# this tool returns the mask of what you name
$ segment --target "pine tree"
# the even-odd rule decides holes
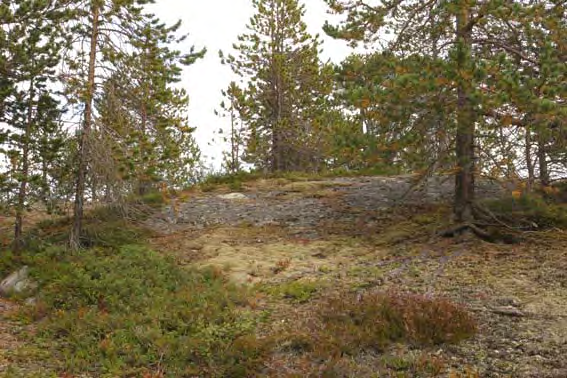
[[[98,123],[103,133],[113,136],[114,141],[108,141],[113,145],[115,164],[119,169],[123,178],[135,180],[136,192],[140,195],[146,194],[152,189],[152,184],[158,181],[166,181],[172,186],[182,186],[190,180],[191,171],[198,162],[200,153],[192,135],[194,129],[187,125],[187,108],[189,100],[185,90],[175,87],[180,80],[182,68],[193,63],[204,55],[205,50],[197,51],[193,50],[186,54],[182,54],[169,46],[185,38],[176,36],[180,23],[167,27],[152,17],[148,17],[140,27],[136,35],[131,41],[133,52],[123,57],[115,74],[105,83],[103,93],[97,103],[101,116]]]
[[[255,12],[248,25],[249,33],[240,35],[234,48],[237,52],[236,56],[221,57],[247,85],[242,90],[246,110],[240,114],[246,130],[246,160],[257,167],[273,171],[300,170],[319,167],[320,163],[314,156],[313,148],[318,138],[317,134],[322,127],[318,122],[319,112],[332,86],[331,77],[324,75],[318,56],[320,45],[319,37],[310,35],[303,20],[305,9],[297,0],[253,0]]]
[[[223,151],[223,168],[229,173],[234,175],[242,170],[242,163],[243,157],[242,147],[244,143],[244,133],[243,120],[246,109],[244,102],[243,92],[236,82],[232,81],[229,85],[227,89],[222,91],[222,95],[226,99],[221,102],[221,113],[215,111],[216,115],[230,118],[230,126],[229,135],[223,138],[224,142],[229,144],[229,151]],[[220,130],[221,134],[224,131]]]
[[[541,49],[532,56],[526,56],[516,46],[509,43],[513,33],[503,29],[510,24],[525,26],[542,19],[544,9],[548,16],[553,16],[554,31],[561,27],[565,6],[546,2],[520,3],[516,2],[459,0],[447,2],[426,2],[401,1],[393,2],[381,1],[372,6],[356,1],[326,0],[332,11],[347,15],[346,19],[338,28],[327,24],[324,30],[331,36],[356,42],[361,41],[373,44],[400,57],[425,56],[444,59],[444,74],[432,82],[431,93],[443,88],[452,96],[441,98],[445,103],[455,105],[453,114],[456,121],[455,130],[448,130],[455,141],[454,147],[456,178],[454,212],[456,221],[468,224],[474,220],[476,207],[474,195],[475,179],[480,151],[475,147],[483,145],[478,140],[478,127],[483,124],[498,125],[501,121],[497,115],[510,104],[510,96],[518,87],[511,71],[498,63],[503,59],[513,59],[523,63],[531,61],[542,63]],[[396,72],[392,80],[414,80],[431,74],[427,72],[411,76],[406,72]],[[538,45],[545,46],[544,40],[550,41],[555,33],[548,33]],[[382,33],[388,33],[394,37],[384,42],[380,39]],[[489,91],[494,88],[501,88],[496,94]],[[502,87],[504,81],[510,82],[510,86]]]
[[[349,57],[337,67],[337,98],[340,104],[350,115],[349,120],[354,124],[338,134],[339,140],[348,156],[355,161],[359,168],[380,168],[385,170],[418,171],[425,171],[434,166],[446,166],[448,144],[446,134],[447,129],[452,129],[451,102],[441,103],[439,99],[451,97],[442,87],[438,88],[436,82],[443,77],[444,64],[443,60],[421,56],[412,56],[401,58],[389,53],[373,53],[365,55],[353,55]]]
[[[75,22],[71,30],[74,40],[88,40],[88,44],[76,44],[75,49],[76,53],[69,55],[67,59],[68,71],[66,75],[66,84],[68,96],[76,103],[81,105],[82,120],[78,134],[78,166],[77,170],[74,211],[74,217],[70,239],[70,246],[74,249],[80,249],[85,196],[90,155],[89,144],[93,142],[93,132],[96,113],[94,106],[95,96],[100,89],[103,73],[116,68],[127,53],[127,47],[136,33],[143,20],[143,5],[153,3],[153,0],[127,0],[123,1],[99,0],[91,0],[86,2],[74,3]]]
[[[34,170],[34,156],[38,155],[41,148],[47,146],[38,139],[40,133],[48,134],[57,128],[61,110],[57,102],[50,93],[49,84],[56,80],[54,67],[60,62],[59,54],[66,42],[59,26],[61,21],[68,16],[67,12],[59,10],[61,3],[48,3],[38,0],[19,1],[11,10],[13,24],[6,33],[6,48],[13,67],[10,76],[13,85],[11,93],[5,100],[2,120],[8,124],[8,153],[11,158],[13,180],[18,183],[17,199],[15,205],[15,226],[14,251],[19,253],[23,242],[23,218]],[[47,144],[52,140],[50,136],[44,140]]]

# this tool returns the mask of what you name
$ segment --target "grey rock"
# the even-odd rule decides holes
[[[497,307],[492,310],[495,314],[506,316],[515,317],[524,317],[525,315],[523,312],[516,308],[511,306],[505,306],[503,307]]]
[[[521,305],[521,301],[518,298],[514,297],[502,297],[497,299],[498,304],[505,306],[519,307]]]
[[[217,196],[221,199],[228,200],[245,200],[249,198],[245,195],[241,193],[229,193],[231,194],[221,195]]]
[[[37,298],[33,297],[32,297],[25,299],[25,305],[28,306],[35,306],[37,303]]]
[[[0,295],[5,296],[9,296],[15,294],[20,294],[32,290],[37,287],[36,283],[32,281],[29,277],[29,268],[26,266],[22,267],[22,268],[6,277],[0,284]]]

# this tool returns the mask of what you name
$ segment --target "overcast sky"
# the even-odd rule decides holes
[[[196,137],[208,164],[213,164],[217,169],[220,165],[220,152],[223,148],[219,140],[211,145],[214,131],[227,126],[227,121],[213,115],[222,100],[221,90],[227,87],[230,81],[235,79],[228,67],[221,65],[218,56],[218,50],[229,52],[238,35],[246,31],[246,25],[253,13],[252,0],[158,0],[149,10],[167,22],[172,23],[179,19],[182,19],[182,31],[190,34],[185,49],[193,45],[197,48],[207,47],[207,56],[185,70],[182,84],[187,90],[190,96],[190,109],[189,120],[192,126],[197,127]],[[305,18],[310,34],[320,34],[324,41],[322,58],[338,62],[351,52],[343,41],[336,41],[329,38],[321,31],[325,21],[332,17],[326,13],[327,8],[323,0],[304,0],[307,12]]]

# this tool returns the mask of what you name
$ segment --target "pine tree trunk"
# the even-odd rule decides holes
[[[540,132],[538,135],[538,148],[539,174],[540,184],[545,187],[550,185],[550,178],[548,165],[547,152],[546,141],[544,136]]]
[[[465,2],[461,7],[457,16],[457,32],[458,56],[457,67],[459,74],[457,109],[457,124],[456,147],[457,169],[455,190],[454,213],[456,222],[469,222],[473,220],[473,213],[475,166],[474,155],[475,119],[473,106],[470,96],[472,92],[472,75],[470,75],[471,43],[471,30],[468,26],[470,16],[468,7]]]
[[[27,119],[26,126],[23,138],[22,159],[21,181],[18,196],[18,200],[16,208],[16,212],[14,234],[14,241],[13,250],[15,254],[19,254],[23,246],[23,218],[29,173],[29,152],[33,114],[34,84],[34,80],[32,77],[30,81]]]
[[[231,133],[231,144],[230,157],[230,161],[228,169],[231,174],[235,174],[239,171],[238,150],[238,141],[236,135],[236,129],[235,125],[236,119],[234,105],[234,100],[230,100],[232,101],[230,111]]]
[[[100,9],[97,4],[92,3],[92,25],[90,49],[89,60],[89,66],[87,86],[85,97],[85,106],[82,132],[79,138],[79,164],[77,176],[74,210],[74,218],[70,238],[70,248],[77,251],[81,246],[81,241],[84,206],[84,197],[88,155],[88,139],[91,131],[93,110],[93,103],[95,80],[95,70],[97,50],[97,43],[99,32],[99,21]]]
[[[143,95],[140,112],[141,116],[141,131],[140,154],[141,170],[142,168],[141,176],[138,181],[138,195],[142,197],[149,193],[150,187],[150,183],[147,176],[146,153],[147,124],[148,118],[147,106],[146,101],[148,101],[149,94],[148,93],[147,82],[143,81]],[[146,48],[144,52],[142,68],[143,72],[147,72],[148,68],[146,62],[148,52]],[[145,39],[146,46],[149,42],[147,36]]]
[[[528,193],[532,192],[535,179],[535,174],[534,163],[532,159],[531,148],[532,141],[531,134],[530,125],[527,123],[525,133],[525,157],[527,169],[528,177],[526,190]]]
[[[52,203],[49,198],[49,194],[48,177],[47,179],[48,173],[48,168],[45,159],[42,159],[42,168],[41,170],[42,178],[41,199],[46,209],[47,214],[50,215],[53,213],[53,208]]]

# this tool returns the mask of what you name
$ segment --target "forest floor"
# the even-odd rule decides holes
[[[317,301],[333,292],[348,290],[360,293],[393,289],[421,294],[445,296],[468,307],[478,321],[479,331],[474,338],[459,345],[419,351],[398,345],[393,353],[402,360],[414,358],[421,353],[432,354],[446,363],[447,369],[482,377],[567,377],[567,232],[556,230],[522,235],[522,242],[515,244],[494,244],[474,239],[443,239],[436,236],[437,232],[449,224],[452,181],[442,177],[431,180],[405,196],[403,207],[397,203],[411,186],[411,177],[389,177],[343,178],[318,181],[290,182],[284,179],[262,180],[246,184],[235,199],[225,199],[224,195],[232,191],[226,186],[210,192],[193,194],[175,209],[170,209],[149,223],[162,235],[153,239],[156,249],[172,253],[180,264],[217,267],[238,283],[279,287],[284,289],[266,291],[282,293],[279,299],[272,296],[260,297],[258,306],[274,312],[280,321],[295,321],[311,311]],[[383,358],[366,356],[345,363],[348,376],[369,377],[376,373]],[[485,182],[479,189],[480,195],[487,198],[502,196],[503,190],[497,183]],[[290,358],[287,370],[301,376],[302,372]],[[301,283],[307,288],[303,293]]]
[[[283,179],[256,180],[231,188],[227,185],[187,192],[160,212],[145,221],[145,227],[153,231],[150,243],[155,250],[173,257],[179,265],[192,268],[213,267],[234,282],[254,289],[254,297],[248,300],[254,311],[269,314],[269,320],[258,328],[259,335],[269,335],[289,327],[302,329],[327,299],[346,292],[361,298],[379,293],[396,292],[413,293],[427,298],[443,297],[463,306],[474,318],[478,328],[473,337],[459,343],[423,347],[399,342],[380,351],[334,356],[332,376],[316,369],[329,362],[306,357],[297,348],[283,349],[266,360],[260,376],[283,377],[331,376],[336,377],[508,377],[567,378],[567,232],[557,229],[522,233],[515,244],[488,243],[472,237],[445,239],[436,235],[450,224],[450,203],[453,180],[437,177],[406,195],[413,179],[409,176],[393,177],[365,177],[294,181]],[[0,301],[0,374],[2,370],[4,352],[20,343],[5,315],[14,304]],[[484,182],[478,190],[481,197],[496,198],[506,192],[497,182]],[[416,368],[425,361],[429,370]]]

